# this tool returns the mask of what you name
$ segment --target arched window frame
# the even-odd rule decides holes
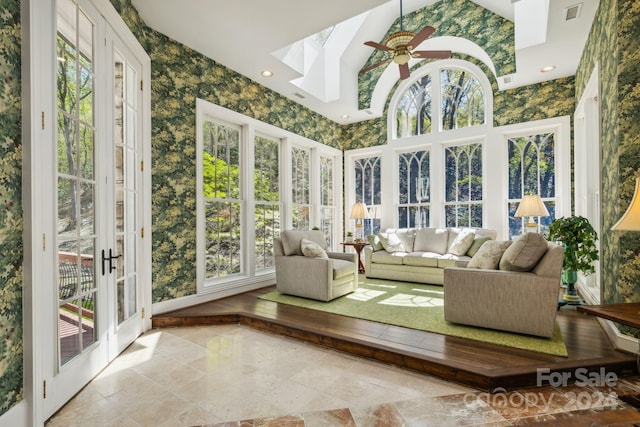
[[[469,62],[458,59],[447,59],[433,62],[413,70],[411,76],[400,84],[390,100],[387,118],[388,140],[391,144],[410,139],[423,137],[427,135],[446,133],[452,135],[456,133],[469,132],[469,129],[481,131],[481,129],[492,126],[493,120],[493,91],[489,80],[479,67]],[[483,124],[464,128],[442,131],[441,106],[442,96],[441,70],[455,68],[466,71],[478,81],[483,92],[484,98],[484,109],[485,119]],[[432,99],[431,104],[434,109],[431,120],[432,124],[430,133],[402,138],[396,138],[397,130],[397,108],[405,93],[413,84],[427,74],[431,74],[431,89]]]

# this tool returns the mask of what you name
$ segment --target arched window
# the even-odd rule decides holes
[[[395,130],[393,138],[398,139],[437,132],[444,132],[456,129],[481,125],[485,123],[486,119],[485,109],[486,101],[483,86],[475,75],[468,69],[461,67],[448,65],[446,61],[442,67],[425,67],[426,72],[421,75],[401,93],[395,108],[394,126]]]

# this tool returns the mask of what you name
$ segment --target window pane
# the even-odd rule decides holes
[[[484,95],[481,87],[478,81],[469,72],[459,69],[444,69],[440,71],[442,98],[441,103],[442,130],[449,130],[479,125],[484,123]]]
[[[481,227],[483,214],[483,198],[482,145],[478,143],[445,147],[445,211],[446,225],[456,227]]]
[[[310,149],[293,146],[291,151],[292,165],[292,196],[293,206],[292,217],[293,219],[292,224],[293,228],[302,230],[310,228],[310,212],[311,208],[310,203]]]
[[[255,246],[254,250],[256,266],[256,270],[267,269],[274,266],[273,239],[280,234],[280,214],[281,210],[279,192],[280,188],[279,183],[279,142],[270,138],[256,136],[254,142],[254,184],[255,214],[254,218],[255,228]]]
[[[537,222],[541,225],[541,231],[545,231],[555,217],[555,187],[556,183],[555,166],[555,133],[543,133],[510,138],[508,142],[509,170],[508,197],[509,231],[511,236],[520,235],[528,218],[518,218],[514,216],[520,201],[525,194],[536,194],[540,195],[550,214],[550,217],[538,218]]]
[[[205,224],[206,258],[205,278],[218,278],[241,272],[241,232],[240,167],[240,129],[206,120],[203,124],[203,195],[205,199]]]
[[[425,75],[419,79],[405,91],[396,109],[396,138],[402,138],[417,135],[427,134],[431,132],[431,119],[432,115],[431,108],[431,75]]]
[[[428,212],[430,196],[429,157],[429,151],[423,150],[421,151],[402,153],[398,155],[398,201],[399,211],[403,217],[408,226],[420,228],[428,226]]]
[[[354,185],[355,193],[355,202],[364,202],[368,209],[372,218],[368,220],[364,220],[363,232],[365,236],[379,232],[381,219],[379,214],[381,210],[381,172],[380,168],[381,162],[381,157],[372,157],[359,159],[354,162],[354,169],[355,181]],[[347,207],[344,209],[349,209],[352,207]]]

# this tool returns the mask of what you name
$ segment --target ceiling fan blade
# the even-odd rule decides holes
[[[408,44],[409,45],[413,48],[417,47],[417,46],[429,37],[434,31],[435,33],[435,28],[431,26],[425,26],[424,28],[417,33],[415,35]]]
[[[439,50],[429,50],[427,51],[413,51],[411,54],[412,57],[417,58],[427,58],[442,59],[446,59],[451,57],[451,51]]]
[[[368,41],[364,43],[366,45],[377,49],[382,50],[393,52],[393,49],[385,45],[372,41]]]
[[[400,64],[399,66],[400,74],[400,78],[403,80],[409,77],[410,75],[409,66],[408,68],[408,63],[404,63],[406,64]]]
[[[363,68],[358,72],[360,73],[364,73],[371,70],[375,68],[383,65],[391,61],[392,59],[393,58],[388,58],[384,60],[370,66]]]

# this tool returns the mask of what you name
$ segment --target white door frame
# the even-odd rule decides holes
[[[57,347],[57,334],[52,334],[44,325],[52,320],[43,318],[43,313],[51,312],[50,304],[57,300],[50,272],[54,269],[57,250],[54,245],[56,232],[56,215],[50,208],[55,205],[55,195],[48,191],[55,174],[54,161],[56,157],[55,138],[56,105],[55,94],[55,32],[55,0],[27,0],[22,2],[23,22],[23,157],[24,245],[24,351],[25,367],[24,376],[26,409],[24,425],[42,425],[49,415],[45,409],[45,380],[55,356],[49,352]],[[108,0],[92,0],[93,5],[121,38],[137,56],[144,59],[142,64],[145,87],[143,94],[142,151],[144,165],[142,186],[143,190],[142,223],[144,237],[139,254],[142,259],[140,273],[141,308],[146,313],[143,323],[143,332],[151,328],[151,176],[150,59]]]

